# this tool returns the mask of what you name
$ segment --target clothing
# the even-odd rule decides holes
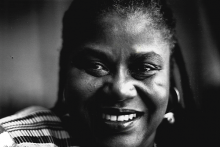
[[[42,107],[30,107],[13,115],[2,119],[0,119],[0,147],[15,147],[13,146],[20,147],[74,147],[78,147],[71,144],[71,138],[68,132],[62,127],[62,123],[59,117],[57,117],[54,113],[47,109]]]
[[[68,132],[65,130],[59,117],[54,114],[53,112],[48,109],[42,107],[36,106],[32,107],[30,107],[23,110],[11,116],[9,116],[5,118],[0,119],[0,147],[79,147],[72,144],[72,139]],[[156,143],[153,147],[157,147]]]

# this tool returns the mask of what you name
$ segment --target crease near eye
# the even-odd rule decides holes
[[[147,63],[137,63],[135,64],[134,64],[130,66],[130,70],[129,70],[131,75],[135,78],[139,80],[143,80],[154,75],[160,70],[161,70],[161,67],[160,66]]]
[[[109,70],[105,64],[103,62],[94,60],[86,60],[82,62],[80,67],[84,70],[89,74],[93,76],[99,77],[104,76],[109,74]]]

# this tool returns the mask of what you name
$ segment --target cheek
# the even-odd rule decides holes
[[[161,111],[163,111],[163,113],[165,113],[169,98],[170,81],[170,79],[169,68],[166,69],[169,69],[161,73],[161,75],[156,78],[155,77],[154,85],[155,93],[157,93],[157,109]]]
[[[70,72],[68,78],[66,86],[66,98],[70,106],[68,107],[72,107],[71,110],[74,107],[80,109],[82,109],[92,98],[98,89],[97,82],[94,77],[93,77],[82,71],[76,68],[72,68]]]
[[[166,110],[169,98],[170,81],[169,66],[166,67],[164,67],[164,69],[159,72],[151,79],[145,83],[148,88],[147,90],[149,94],[151,103],[151,111],[157,113],[161,113],[158,115],[163,116]]]

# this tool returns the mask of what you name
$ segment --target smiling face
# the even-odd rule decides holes
[[[76,113],[80,117],[75,119],[81,123],[81,126],[76,126],[86,133],[82,137],[90,137],[97,146],[120,147],[133,147],[144,146],[151,147],[154,142],[155,133],[158,126],[162,120],[168,103],[170,82],[169,76],[170,60],[170,51],[169,44],[163,38],[160,31],[154,29],[144,15],[138,14],[131,15],[125,18],[120,17],[115,12],[104,16],[97,22],[96,27],[101,29],[95,34],[89,34],[90,37],[79,43],[73,51],[72,64],[70,68],[65,90],[65,95],[70,114],[74,119]]]

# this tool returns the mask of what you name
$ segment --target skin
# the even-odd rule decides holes
[[[146,20],[143,14],[136,15],[136,14],[126,18],[122,18],[116,14],[112,13],[104,16],[97,21],[97,27],[100,28],[98,34],[93,34],[74,49],[74,54],[72,58],[73,63],[70,67],[65,90],[65,96],[67,100],[68,108],[71,116],[81,123],[76,127],[82,134],[78,134],[83,141],[82,145],[91,145],[111,147],[152,147],[153,145],[157,127],[161,122],[166,110],[169,97],[169,90],[170,84],[169,73],[170,49],[168,43],[164,40],[159,31],[153,29],[149,24],[149,20]],[[118,132],[110,131],[99,124],[100,123],[96,116],[98,112],[99,108],[109,108],[128,109],[143,112],[144,115],[137,119],[128,130]]]

